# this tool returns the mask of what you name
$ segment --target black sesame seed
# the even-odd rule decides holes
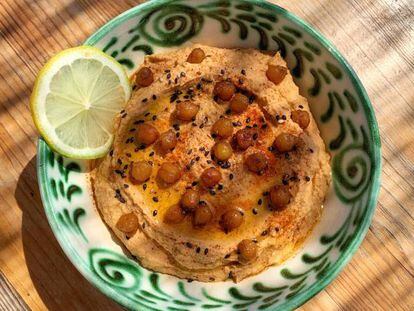
[[[217,138],[217,134],[212,133],[214,134],[210,135],[213,137],[211,138],[215,138],[213,139]]]
[[[223,76],[225,74],[225,70],[223,69],[221,69],[220,72]]]
[[[227,254],[223,257],[226,259],[228,259],[231,255],[232,254]]]
[[[264,197],[265,196],[268,196],[269,195],[269,191],[267,191],[263,192]]]
[[[275,116],[275,117],[278,122],[280,120],[280,116],[278,115]]]
[[[251,95],[249,98],[249,104],[252,104],[253,103],[255,99],[255,95]]]
[[[155,114],[152,118],[153,122],[154,121],[158,118],[157,117]]]
[[[201,129],[204,128],[204,123],[200,124],[199,128]]]
[[[153,151],[152,150],[149,154],[150,157],[154,156],[155,152]]]
[[[221,190],[225,187],[221,184],[219,184],[217,188],[219,189],[217,190]]]
[[[154,217],[158,214],[158,211],[156,210],[154,210],[152,214]]]
[[[261,128],[262,129],[266,129],[268,125],[266,123],[262,125]]]
[[[256,133],[254,133],[253,138],[255,141],[258,137],[258,134]]]
[[[200,157],[198,156],[194,159],[197,161],[201,160],[200,159]]]
[[[207,247],[204,251],[204,254],[207,255],[209,250],[208,249]]]
[[[273,146],[269,146],[271,147],[268,147],[268,149],[270,152],[274,151],[274,147]]]
[[[186,246],[189,248],[192,248],[193,246],[190,242],[186,242]]]
[[[119,158],[118,157],[117,162],[119,165],[122,165],[122,160]]]
[[[309,148],[309,152],[312,153],[315,151],[311,148]]]
[[[185,77],[186,75],[186,73],[185,72],[181,72],[180,75],[181,77]]]
[[[257,215],[258,213],[257,209],[255,208],[254,207],[252,211],[254,215]]]
[[[229,177],[230,180],[233,180],[234,176],[233,174],[230,174]]]
[[[264,200],[260,199],[258,201],[258,205],[262,205],[263,201]]]
[[[109,154],[112,158],[114,152],[112,149],[109,153]]]
[[[238,80],[239,84],[243,84],[244,83],[243,79],[239,78]]]
[[[305,176],[305,179],[308,183],[310,181],[310,177],[309,176]]]
[[[126,113],[122,115],[121,118],[125,118],[127,115],[127,113]]]
[[[241,72],[242,75],[246,75],[246,70],[244,69],[242,69]]]
[[[282,115],[282,119],[285,120],[286,120],[286,115]]]
[[[198,247],[196,249],[196,253],[200,253],[201,249],[202,248]]]
[[[152,96],[153,101],[154,100],[158,99],[157,98],[157,97],[154,93]]]
[[[187,152],[188,156],[189,155],[193,152],[193,149],[189,149]]]
[[[147,184],[143,184],[143,187],[142,185],[144,192],[147,188]]]
[[[177,139],[178,138],[180,137],[180,133],[178,131],[176,134]]]
[[[210,188],[209,193],[214,196],[215,194],[216,196],[216,192],[212,189],[211,190]]]
[[[268,234],[267,230],[264,230],[261,234],[262,236],[266,236]]]
[[[205,161],[208,163],[206,164],[211,164],[213,162],[210,160]]]
[[[129,131],[129,132],[133,132],[137,130],[135,128],[131,128]]]
[[[124,184],[124,188],[126,189],[130,187],[129,186],[128,184]]]
[[[159,202],[159,201],[158,197],[154,197],[151,199],[155,202]]]
[[[305,107],[303,105],[299,105],[299,108],[302,109]]]
[[[259,125],[255,124],[254,123],[253,128],[257,128],[258,126]]]
[[[197,125],[194,121],[192,124],[193,127],[196,127]]]
[[[198,185],[198,183],[199,182],[196,181],[192,182],[191,186],[192,185],[194,187]]]
[[[171,74],[169,71],[166,76],[167,79],[170,79],[171,78]]]
[[[165,73],[169,73],[171,71],[169,69],[165,69],[164,71]]]

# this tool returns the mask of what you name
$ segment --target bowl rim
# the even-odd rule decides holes
[[[354,70],[334,45],[317,30],[296,15],[277,5],[263,0],[242,0],[274,12],[285,17],[301,27],[331,53],[332,55],[345,70],[351,81],[357,93],[362,105],[372,139],[371,144],[373,179],[373,183],[369,195],[366,215],[347,249],[331,267],[329,274],[325,275],[323,279],[314,283],[306,290],[277,307],[289,310],[299,307],[316,295],[335,279],[352,257],[362,242],[370,226],[376,208],[381,182],[381,169],[382,165],[381,148],[381,143],[378,126],[373,107],[366,91]],[[69,244],[66,238],[61,234],[51,210],[50,194],[47,189],[46,168],[42,161],[44,152],[46,152],[46,143],[39,138],[37,152],[37,171],[42,202],[44,204],[48,221],[65,254],[73,264],[89,282],[107,296],[126,307],[134,307],[117,292],[98,282],[86,271],[90,270],[83,265],[80,256],[68,248],[62,247]],[[152,0],[136,6],[115,17],[102,26],[85,41],[83,45],[94,45],[109,32],[129,19],[139,11],[153,8],[161,4],[168,5],[176,0]]]

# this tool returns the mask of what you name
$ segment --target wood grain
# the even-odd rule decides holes
[[[414,310],[414,72],[414,8],[412,0],[298,0],[294,1],[273,1],[303,18],[329,38],[348,59],[365,85],[375,109],[382,139],[383,159],[382,187],[376,213],[366,238],[350,263],[333,283],[301,308],[305,310]],[[31,310],[122,310],[117,305],[99,292],[82,277],[63,254],[47,223],[40,200],[35,171],[35,161],[37,133],[32,123],[28,105],[28,101],[36,73],[51,56],[60,50],[80,44],[99,27],[113,17],[142,1],[128,0],[35,0],[0,0],[0,258],[0,310],[24,310],[26,304]]]

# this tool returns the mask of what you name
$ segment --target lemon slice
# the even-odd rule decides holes
[[[96,48],[85,46],[64,50],[52,58],[40,72],[36,80],[33,92],[30,101],[32,116],[37,128],[50,147],[61,154],[67,157],[82,159],[89,159],[98,158],[106,154],[111,146],[113,139],[113,123],[115,115],[123,108],[131,93],[130,83],[127,75],[122,66],[114,59]]]

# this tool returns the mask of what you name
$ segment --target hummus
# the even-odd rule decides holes
[[[322,206],[330,181],[329,157],[305,98],[301,96],[281,56],[250,49],[225,49],[196,45],[167,53],[147,56],[141,68],[134,77],[134,90],[131,99],[115,121],[113,150],[98,164],[92,175],[92,183],[96,204],[105,222],[134,257],[146,268],[184,278],[208,282],[232,279],[236,282],[255,274],[272,265],[279,264],[294,254],[320,217]],[[181,209],[183,194],[189,189],[195,190],[199,197],[199,203],[210,206],[211,216],[206,224],[197,227],[194,210],[182,209],[182,218],[174,223],[164,221],[171,206]],[[171,130],[175,137],[174,147],[166,153],[160,150],[158,141],[144,144],[137,139],[141,124],[150,124],[161,134]],[[180,169],[177,179],[169,184],[161,183],[159,171],[163,163],[171,163]],[[212,128],[218,119],[230,120],[234,131],[230,137],[218,137]],[[213,187],[204,187],[199,178],[210,167],[220,171],[221,179]],[[197,108],[196,115],[189,120],[179,119],[177,109],[181,102],[192,102]],[[147,180],[139,182],[133,178],[132,165],[143,161],[150,166]],[[242,148],[237,145],[236,132],[246,128],[254,131],[252,143]],[[248,105],[236,113],[229,108],[235,92],[248,98]],[[294,145],[286,151],[273,141],[281,134],[290,134],[296,138]],[[218,160],[217,142],[225,142],[232,152],[228,159]],[[228,211],[238,211],[236,224],[225,226],[226,221],[235,224],[223,218]],[[251,241],[253,247],[243,260],[244,250],[239,247],[244,240]],[[202,52],[198,60],[190,61],[189,56],[195,48]],[[217,84],[224,81],[232,85],[234,89],[218,90]],[[287,190],[288,197],[272,192],[275,186]],[[125,221],[127,231],[119,223],[123,215],[133,216]],[[282,70],[282,74],[271,72],[270,67]],[[305,121],[298,119],[298,112],[305,114]],[[255,163],[254,158],[259,152],[261,156]],[[144,142],[152,136],[140,137]]]

